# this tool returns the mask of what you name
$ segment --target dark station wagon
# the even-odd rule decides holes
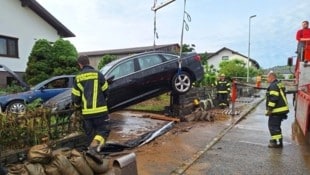
[[[108,107],[110,112],[125,108],[129,106],[157,96],[170,91],[181,94],[189,91],[193,82],[197,81],[203,78],[204,73],[199,54],[193,52],[184,54],[182,54],[181,58],[176,54],[160,52],[147,52],[145,53],[137,54],[115,60],[104,66],[100,71],[100,72],[104,74],[109,83],[108,98]],[[46,102],[46,106],[52,107],[56,110],[61,110],[68,106],[71,102],[71,91],[67,91],[53,98],[52,98]]]

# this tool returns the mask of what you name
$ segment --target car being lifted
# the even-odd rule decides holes
[[[115,111],[157,96],[170,91],[180,94],[188,92],[191,88],[193,82],[197,81],[203,78],[204,72],[199,55],[193,52],[182,54],[181,58],[177,54],[161,52],[153,51],[155,52],[147,52],[133,55],[115,60],[104,66],[100,71],[109,81],[108,98],[108,106],[109,112]],[[47,101],[44,105],[51,107],[55,110],[61,110],[69,106],[71,102],[71,91],[69,90]],[[181,63],[181,68],[179,67]]]

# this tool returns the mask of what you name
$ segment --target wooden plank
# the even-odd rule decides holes
[[[161,120],[170,121],[180,122],[180,119],[176,118],[169,117],[161,115],[153,114],[148,114],[141,116],[144,118],[148,118]]]

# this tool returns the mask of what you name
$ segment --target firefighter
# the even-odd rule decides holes
[[[83,127],[84,131],[88,138],[87,142],[89,145],[86,154],[93,158],[96,162],[101,163],[100,155],[96,153],[101,151],[105,143],[110,131],[108,111],[106,99],[107,99],[107,94],[108,84],[104,77],[104,75],[97,71],[89,65],[89,58],[83,55],[78,58],[77,62],[82,72],[76,75],[72,90],[72,101],[75,108],[80,110],[83,117]]]
[[[277,80],[276,75],[276,74],[272,71],[268,73],[267,78],[268,83],[270,83],[269,87],[267,88],[266,99],[266,116],[270,117],[269,118],[268,121],[268,127],[270,132],[271,138],[270,142],[268,146],[270,148],[282,148],[283,146],[283,138],[281,130],[281,122],[286,119],[287,119],[287,114],[289,111],[284,85],[279,81]]]
[[[217,99],[218,105],[220,108],[224,108],[229,106],[228,100],[228,96],[230,92],[230,82],[228,82],[225,78],[225,74],[220,74],[219,80],[215,82],[217,93]]]

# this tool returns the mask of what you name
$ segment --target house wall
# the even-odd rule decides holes
[[[246,64],[248,60],[246,57],[241,56],[237,54],[233,54],[231,51],[227,50],[224,50],[219,53],[220,54],[215,55],[207,60],[208,61],[208,65],[213,65],[215,69],[219,70],[219,64],[223,61],[222,58],[224,56],[228,56],[228,60],[231,60],[236,59],[243,60]],[[253,63],[249,62],[249,66],[252,66],[252,64]]]
[[[37,39],[46,39],[53,42],[59,38],[57,31],[28,7],[21,7],[21,0],[1,0],[0,13],[0,21],[1,25],[0,30],[0,35],[18,38],[18,46],[19,58],[15,58],[7,57],[0,56],[1,64],[3,64],[10,68],[11,70],[19,72],[25,72],[27,62],[32,48]]]

